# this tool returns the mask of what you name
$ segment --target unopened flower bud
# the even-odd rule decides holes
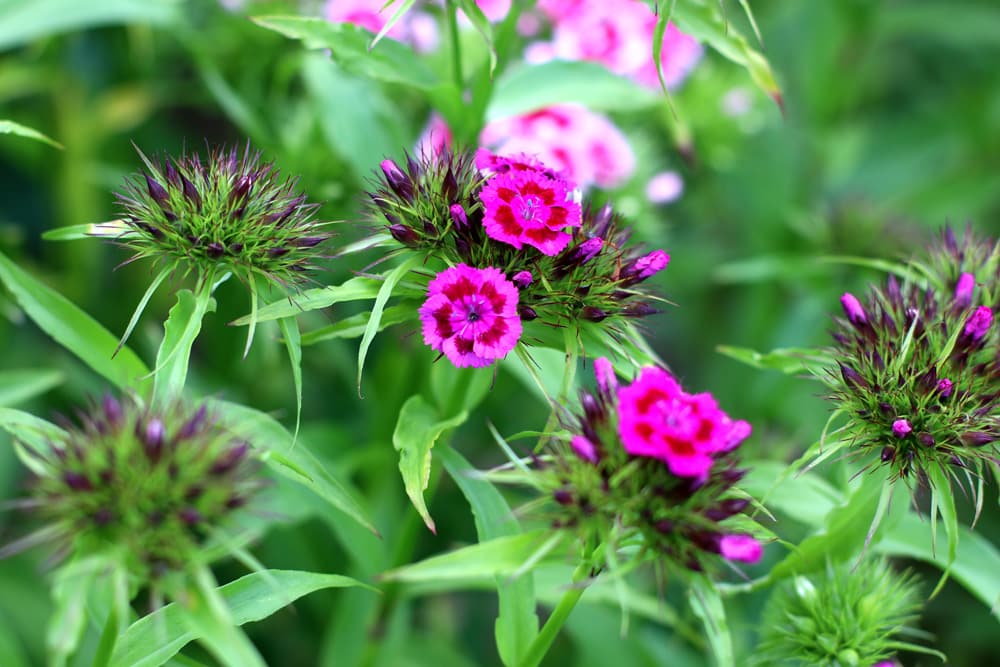
[[[584,319],[593,322],[600,322],[608,317],[608,313],[599,308],[591,306],[585,306],[580,312],[580,316]]]
[[[968,307],[972,301],[972,297],[975,285],[975,279],[972,274],[967,272],[961,274],[957,282],[954,294],[954,303],[957,308],[963,309]]]
[[[868,319],[864,309],[858,299],[850,293],[845,292],[840,299],[844,311],[849,321],[857,327],[860,327],[866,324]]]
[[[893,421],[892,428],[893,434],[898,438],[904,438],[912,431],[912,427],[906,418],[901,418]]]
[[[523,290],[532,284],[533,278],[532,273],[526,270],[522,270],[515,274],[511,279],[517,288]]]
[[[413,200],[414,193],[410,179],[406,176],[395,162],[389,158],[380,162],[380,167],[388,185],[399,196],[408,202]]]
[[[449,210],[452,220],[457,228],[464,228],[468,226],[468,219],[465,210],[461,204],[456,203],[451,205]]]
[[[388,227],[389,234],[397,241],[407,246],[414,247],[419,243],[419,237],[413,229],[403,224],[393,224]]]
[[[963,335],[973,342],[977,342],[981,340],[988,331],[992,323],[993,315],[992,310],[986,306],[982,306],[976,309],[967,321],[963,331]]]

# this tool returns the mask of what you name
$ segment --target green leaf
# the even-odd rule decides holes
[[[0,120],[0,134],[11,134],[31,139],[45,143],[56,148],[63,149],[62,145],[38,131],[31,128],[9,120]],[[0,20],[2,20],[2,15],[0,15]],[[0,30],[2,30],[2,25],[0,25]],[[0,12],[4,11],[0,8]]]
[[[489,51],[489,65],[488,72],[491,80],[496,70],[498,59],[496,46],[494,42],[493,29],[492,25],[478,5],[476,0],[458,0],[458,5],[460,6],[466,17],[483,38]]]
[[[451,580],[493,580],[497,577],[514,574],[521,569],[525,561],[535,555],[551,536],[549,531],[540,530],[516,535],[501,537],[465,547],[391,570],[380,576],[382,580],[413,583],[424,582],[437,582]]]
[[[130,23],[155,24],[166,24],[178,17],[179,0],[103,0],[83,3],[78,0],[4,0],[0,5],[0,49],[7,49],[29,43],[40,38],[60,33],[107,25]]]
[[[209,405],[219,419],[235,434],[245,439],[253,446],[265,450],[264,462],[277,473],[303,485],[372,532],[378,534],[365,511],[344,487],[306,447],[302,441],[294,442],[293,436],[278,422],[268,415],[252,408],[224,401],[210,400]]]
[[[317,590],[357,586],[371,588],[353,579],[338,575],[282,570],[268,570],[247,575],[218,589],[230,612],[233,622],[238,625],[265,619],[297,599]],[[175,601],[133,623],[118,641],[111,663],[114,667],[157,667],[165,663],[188,643],[201,637],[197,627],[186,623],[181,605]]]
[[[909,511],[884,537],[873,549],[883,554],[917,559],[934,565],[946,572],[989,608],[992,615],[1000,621],[1000,579],[996,575],[1000,570],[1000,551],[987,539],[964,526],[958,527],[959,535],[954,558],[935,549],[928,523],[917,515]]]
[[[819,527],[833,509],[843,502],[843,495],[823,478],[813,473],[807,473],[791,476],[784,475],[788,465],[775,461],[747,461],[745,465],[749,472],[739,485],[740,489],[767,506],[809,526]]]
[[[177,301],[164,325],[164,336],[157,355],[154,382],[153,400],[168,403],[182,396],[188,370],[192,346],[201,329],[203,317],[210,310],[214,310],[214,302],[211,295],[212,285],[210,280],[205,280],[197,295],[186,289],[177,292]]]
[[[39,327],[60,344],[78,357],[92,369],[118,387],[124,389],[142,389],[147,383],[141,380],[150,374],[145,365],[133,351],[125,346],[114,358],[111,358],[119,340],[83,311],[60,294],[38,281],[5,256],[0,253],[0,278],[26,313]]]
[[[303,42],[307,48],[329,49],[332,57],[345,70],[367,78],[389,83],[402,84],[425,90],[433,88],[440,83],[438,77],[430,70],[410,47],[396,40],[383,40],[374,49],[368,49],[372,33],[349,23],[332,23],[321,18],[314,18],[294,16],[264,16],[251,19],[257,24]]]
[[[885,476],[877,471],[862,474],[860,482],[843,504],[829,513],[821,532],[805,539],[783,560],[774,566],[769,575],[769,580],[776,581],[786,577],[812,572],[822,567],[829,561],[840,562],[857,554],[865,544],[866,539],[874,540],[875,534],[869,536],[877,506],[883,495],[883,489],[886,483]],[[888,524],[880,526],[883,533]]]
[[[373,304],[368,324],[359,345],[358,359],[357,385],[359,397],[361,393],[361,385],[363,369],[368,350],[372,341],[379,330],[379,326],[384,309],[397,283],[414,267],[421,263],[424,259],[419,255],[414,255],[395,268],[385,274],[383,281]]]
[[[445,431],[456,427],[465,422],[468,413],[464,411],[449,418],[441,418],[437,410],[420,395],[413,395],[405,402],[400,411],[393,435],[393,446],[399,453],[399,468],[407,495],[430,530],[436,532],[435,524],[428,511],[422,493],[427,489],[431,471],[431,450],[439,436]]]
[[[710,647],[717,667],[736,667],[731,636],[722,599],[718,590],[708,578],[703,576],[695,576],[688,591],[688,599],[695,614],[704,624]]]
[[[372,299],[377,296],[382,281],[367,277],[354,277],[340,285],[306,290],[301,293],[282,298],[259,309],[257,315],[257,322],[269,321],[297,315],[304,312],[325,308],[336,303]],[[241,326],[250,324],[251,316],[247,315],[232,321],[231,325]]]
[[[12,406],[37,396],[60,384],[63,380],[63,376],[60,372],[53,370],[7,370],[0,372],[0,406]]]
[[[46,646],[50,664],[58,667],[64,665],[79,645],[86,624],[87,616],[86,606],[89,592],[99,575],[105,574],[102,569],[108,565],[103,559],[93,557],[83,560],[74,560],[59,570],[53,583],[52,593],[55,609],[49,621],[46,637]]]
[[[940,465],[932,463],[926,469],[933,499],[931,511],[939,514],[944,522],[948,545],[946,562],[951,563],[956,557],[959,535],[959,527],[953,489],[947,474]],[[936,541],[936,535],[932,533],[932,546]],[[932,532],[934,523],[935,517],[932,517]]]
[[[755,368],[766,370],[776,370],[785,374],[795,374],[811,371],[808,362],[826,366],[833,364],[833,359],[821,350],[813,348],[780,348],[763,353],[748,348],[720,345],[715,349],[720,353]]]
[[[660,97],[625,78],[614,74],[601,65],[593,62],[554,60],[536,65],[525,65],[510,69],[497,83],[487,111],[487,120],[495,120],[525,113],[556,104],[570,102],[579,103],[596,110],[611,111],[630,111],[648,108],[660,103]]]
[[[493,484],[476,475],[477,471],[456,451],[448,445],[438,448],[438,457],[469,503],[474,514],[478,537],[481,542],[505,536],[517,535],[521,532],[520,525],[506,501]],[[499,611],[495,629],[498,652],[505,665],[516,665],[538,633],[538,618],[535,612],[536,600],[532,576],[522,576],[511,581],[497,576],[496,583],[499,605]]]
[[[295,430],[293,436],[293,442],[297,439],[300,425],[302,401],[303,397],[302,390],[302,373],[301,366],[302,358],[300,333],[297,320],[292,317],[278,319],[278,324],[287,350],[292,371],[296,397],[296,415]]]
[[[301,339],[302,345],[309,345],[328,340],[357,338],[363,335],[371,318],[371,312],[367,311],[345,318],[325,327],[304,333]],[[404,322],[417,320],[417,311],[414,305],[399,305],[388,307],[384,310],[378,326],[378,332],[390,326]]]
[[[782,93],[766,58],[751,46],[745,37],[727,19],[720,10],[720,4],[715,0],[687,0],[672,4],[671,18],[681,31],[708,45],[726,58],[746,68],[753,81],[780,106],[782,105]]]

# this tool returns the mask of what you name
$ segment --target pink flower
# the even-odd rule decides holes
[[[730,535],[725,535],[720,539],[719,547],[721,555],[728,560],[752,563],[756,563],[762,557],[762,546],[757,540],[748,535],[734,534]]]
[[[750,425],[743,421],[734,422],[720,409],[712,396],[706,393],[692,395],[685,393],[675,379],[664,370],[654,367],[644,367],[635,382],[618,390],[619,408],[619,430],[625,450],[632,455],[656,458],[665,462],[673,474],[684,477],[704,478],[713,464],[712,455],[733,450],[750,434]]]
[[[427,125],[422,132],[417,141],[414,152],[418,155],[427,157],[438,156],[451,148],[453,141],[453,136],[450,128],[442,117],[436,113],[432,113]]]
[[[334,23],[349,23],[377,34],[385,27],[396,11],[395,7],[385,7],[385,0],[326,0],[324,14],[327,21]],[[433,50],[437,44],[437,25],[432,17],[422,12],[408,12],[401,17],[388,32],[387,36],[398,41],[406,42],[422,53]]]
[[[660,85],[652,53],[657,16],[645,3],[634,0],[540,0],[538,8],[555,23],[550,44],[530,47],[533,60],[546,57],[567,60],[581,60],[599,62],[613,72],[630,78],[647,87],[655,88]],[[681,83],[701,57],[703,48],[695,39],[679,31],[672,23],[668,23],[663,38],[661,53],[661,64],[665,83],[668,88],[674,88]]]
[[[856,326],[864,325],[867,321],[867,317],[864,309],[857,298],[853,295],[845,292],[840,299],[844,311],[849,321]]]
[[[655,204],[666,204],[677,200],[683,192],[684,186],[683,181],[678,173],[674,171],[664,171],[653,176],[647,183],[645,191],[646,196],[649,201]]]
[[[593,443],[584,436],[577,435],[572,438],[571,445],[574,451],[583,459],[593,463],[598,463],[598,457]]]
[[[977,342],[983,338],[989,329],[992,323],[993,314],[991,309],[986,306],[981,306],[972,314],[966,324],[963,332],[965,336],[975,342]]]
[[[953,388],[953,382],[946,378],[941,378],[937,383],[936,388],[938,392],[941,397],[946,398],[951,395]]]
[[[428,298],[419,310],[425,343],[435,350],[441,352],[457,367],[484,367],[504,356],[515,347],[522,333],[522,325],[517,313],[518,293],[516,287],[496,268],[479,269],[460,264],[438,274],[428,285]]]
[[[550,168],[537,158],[524,153],[499,155],[482,146],[475,152],[475,165],[481,171],[488,174],[499,174],[511,171],[525,171],[541,173],[552,179],[563,179],[562,174]]]
[[[565,181],[550,178],[541,172],[521,171],[511,171],[493,176],[482,189],[479,196],[484,206],[484,226],[488,236],[520,249],[525,245],[530,245],[546,255],[555,255],[564,249],[571,239],[571,235],[563,230],[568,227],[579,227],[583,223],[580,205],[570,199],[571,185]]]
[[[973,293],[975,285],[975,279],[973,275],[969,273],[962,273],[958,279],[954,294],[955,305],[960,308],[968,307],[971,303]]]
[[[521,154],[534,157],[584,188],[594,185],[604,188],[617,187],[631,176],[636,166],[636,157],[624,134],[606,117],[577,104],[560,104],[517,116],[494,120],[487,124],[480,135],[480,142],[505,155]]]
[[[903,438],[907,435],[912,432],[912,427],[906,418],[902,418],[894,421],[892,426],[893,434],[898,438]]]

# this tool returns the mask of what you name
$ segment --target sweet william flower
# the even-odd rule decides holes
[[[456,367],[484,367],[503,357],[515,347],[522,333],[522,327],[518,311],[518,289],[496,268],[479,269],[460,264],[438,274],[428,285],[428,297],[419,312],[423,327],[424,342],[433,349],[444,354]]]
[[[572,187],[568,182],[551,178],[539,172],[521,170],[497,174],[488,181],[479,195],[485,210],[483,221],[487,235],[491,238],[507,243],[519,249],[526,245],[533,247],[545,255],[556,255],[568,245],[571,237],[566,228],[581,227],[581,206],[570,198]]]

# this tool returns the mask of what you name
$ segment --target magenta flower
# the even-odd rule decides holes
[[[479,269],[460,264],[438,274],[428,285],[428,297],[419,312],[423,327],[424,342],[433,349],[442,353],[457,367],[485,367],[504,356],[515,347],[522,333],[522,326],[517,311],[518,289],[496,268]]]
[[[975,287],[975,279],[973,275],[967,272],[961,274],[957,282],[954,294],[954,301],[956,306],[960,308],[966,308],[971,304],[973,292]]]
[[[632,455],[656,458],[666,462],[671,472],[676,476],[702,478],[708,474],[713,462],[713,454],[732,450],[751,433],[749,424],[743,421],[734,422],[720,409],[712,396],[706,393],[691,395],[684,392],[672,376],[660,368],[646,366],[632,384],[618,391],[620,421],[619,430],[625,450]]]
[[[907,419],[903,418],[894,421],[892,425],[893,434],[898,438],[902,438],[912,432],[912,428]]]
[[[856,326],[864,325],[867,321],[867,317],[863,308],[858,299],[850,293],[845,292],[840,299],[844,311],[849,321]]]
[[[942,398],[946,398],[951,395],[953,388],[953,382],[946,378],[941,378],[937,383],[936,388],[939,394]]]
[[[728,560],[752,563],[756,563],[762,557],[762,545],[754,538],[748,535],[738,534],[722,535],[719,545],[720,554]]]
[[[572,438],[571,445],[574,451],[583,459],[592,463],[596,463],[599,461],[594,444],[584,436],[577,435]]]
[[[518,289],[524,289],[531,285],[533,281],[533,277],[530,271],[523,270],[518,272],[512,277],[512,281]]]
[[[967,322],[963,334],[974,342],[980,341],[985,335],[989,329],[992,323],[993,315],[992,310],[986,306],[982,306],[977,308]]]
[[[571,184],[565,181],[550,178],[541,173],[524,170],[497,174],[486,183],[479,196],[485,207],[484,224],[487,235],[493,239],[507,243],[520,250],[525,244],[534,247],[547,256],[556,255],[570,243],[571,235],[563,230],[568,227],[579,227],[583,223],[580,205],[570,199]]]
[[[622,269],[622,276],[623,282],[627,285],[643,281],[663,270],[669,264],[670,258],[669,254],[662,250],[656,250],[636,259]]]

